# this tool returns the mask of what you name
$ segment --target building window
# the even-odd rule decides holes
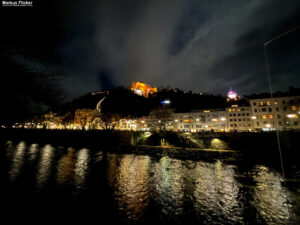
[[[273,119],[273,115],[269,115],[269,118],[272,119]]]
[[[250,114],[248,113],[246,113],[246,116],[250,116]]]
[[[282,104],[285,104],[285,101],[283,99]]]
[[[293,106],[291,107],[293,111],[296,111],[296,106]]]
[[[270,101],[267,101],[267,105],[270,105]]]
[[[279,110],[279,108],[277,106],[276,109],[277,113]]]
[[[269,112],[272,112],[272,109],[270,108],[268,108]]]
[[[253,102],[253,105],[256,106],[256,102]]]
[[[278,114],[277,117],[279,119],[282,117]]]
[[[256,125],[259,126],[260,125],[259,122],[256,122]]]
[[[242,108],[241,111],[244,111],[244,108]]]
[[[238,119],[238,121],[241,121],[241,119]]]
[[[254,112],[257,112],[257,109],[255,107]]]
[[[278,103],[278,101],[275,101],[274,104],[277,105]]]
[[[265,115],[262,115],[262,119],[267,119],[267,115],[263,114]]]
[[[262,108],[262,112],[266,112],[266,108]]]
[[[242,113],[242,116],[245,116],[245,113]]]
[[[233,114],[233,116],[236,116],[236,114]]]
[[[261,107],[262,106],[264,105],[262,100],[260,103]]]
[[[241,114],[238,114],[239,117]]]

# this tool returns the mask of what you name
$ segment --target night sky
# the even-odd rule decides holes
[[[94,0],[86,1],[71,1],[65,0],[33,1],[33,7],[23,8],[19,7],[1,8],[1,54],[12,64],[40,74],[56,74],[57,85],[68,100],[91,91],[119,86],[128,86],[134,81],[142,81],[155,86],[161,85],[199,92],[207,92],[215,94],[224,94],[231,87],[242,95],[267,91],[268,85],[264,61],[263,46],[264,42],[300,24],[300,0],[294,0],[157,0],[107,1]],[[271,44],[267,50],[270,62],[271,74],[274,90],[287,90],[289,86],[300,87],[300,28]],[[4,77],[10,73],[1,69],[2,85],[14,89],[14,85],[6,84]]]

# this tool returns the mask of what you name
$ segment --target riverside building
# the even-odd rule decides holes
[[[258,131],[270,131],[278,129],[279,130],[300,130],[300,96],[294,96],[292,97],[278,97],[274,98],[254,99],[250,100],[254,129]]]
[[[251,110],[250,106],[244,106],[232,105],[231,107],[227,108],[226,107],[226,112],[228,124],[228,131],[253,131],[253,122],[251,118]]]
[[[227,122],[226,113],[224,110],[220,109],[211,109],[209,110],[195,110],[191,112],[185,113],[175,113],[173,117],[174,117],[174,122],[173,129],[176,131],[197,132],[204,131],[212,131],[223,132],[227,131]]]

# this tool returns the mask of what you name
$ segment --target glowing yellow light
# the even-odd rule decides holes
[[[297,114],[287,114],[287,117],[290,118],[298,118]]]
[[[296,111],[296,106],[293,106],[291,107],[293,111]]]
[[[273,115],[269,115],[269,118],[272,119],[273,119]]]
[[[220,121],[225,121],[227,119],[224,117],[219,118],[222,120]]]
[[[267,115],[262,115],[263,120],[264,119],[267,119]]]
[[[209,113],[211,111],[209,110],[204,110],[205,113]]]
[[[256,116],[252,116],[251,119],[257,119],[257,117]]]

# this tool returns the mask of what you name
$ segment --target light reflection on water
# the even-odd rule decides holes
[[[290,199],[289,192],[284,186],[282,186],[281,180],[281,176],[279,173],[270,171],[267,167],[263,166],[256,166],[255,173],[253,177],[257,184],[254,189],[254,199],[256,203],[256,207],[258,211],[268,224],[285,224],[289,217],[289,206],[288,199]]]
[[[56,178],[57,176],[57,182],[62,185],[71,184],[72,184],[73,180],[76,157],[76,153],[75,149],[71,148],[67,148],[67,153],[59,159],[57,169],[57,173]]]
[[[23,166],[25,153],[26,149],[26,143],[24,142],[19,142],[21,143],[17,144],[15,151],[13,155],[11,166],[11,168],[9,172],[9,177],[12,182],[14,182],[16,178],[17,178],[20,173],[21,167]],[[11,148],[10,149],[11,151]]]
[[[226,164],[219,160],[213,163],[209,162],[176,159],[166,156],[159,158],[153,158],[149,156],[129,154],[94,153],[87,148],[79,149],[70,148],[64,149],[56,149],[50,145],[40,147],[36,144],[30,144],[28,150],[24,141],[15,145],[9,142],[7,146],[8,173],[10,182],[24,175],[20,171],[30,163],[29,172],[36,177],[36,183],[39,190],[54,183],[51,187],[67,186],[72,188],[66,190],[71,192],[75,197],[84,191],[94,197],[104,195],[109,197],[108,193],[100,193],[92,188],[91,183],[100,182],[101,187],[108,183],[111,196],[109,201],[117,207],[117,212],[114,216],[119,217],[129,223],[138,223],[149,217],[153,222],[179,224],[187,220],[197,224],[275,224],[297,224],[298,214],[300,207],[299,188],[299,181],[295,183],[296,187],[291,188],[283,186],[281,174],[272,169],[261,165],[243,169],[240,173],[238,166]],[[97,204],[107,204],[104,201]],[[249,181],[240,180],[241,177]],[[100,163],[102,167],[97,167]]]
[[[127,155],[121,158],[117,157],[117,159],[115,155],[108,154],[108,180],[109,184],[114,191],[115,197],[121,213],[125,214],[129,220],[134,221],[138,220],[143,214],[144,209],[147,207],[149,199],[148,200],[149,192],[148,186],[149,176],[148,172],[149,170],[150,156],[138,156],[134,157],[130,155]]]
[[[41,156],[40,160],[38,164],[37,179],[37,185],[38,189],[42,188],[48,180],[51,173],[51,168],[54,155],[54,148],[50,145],[45,145],[41,150]]]
[[[74,170],[74,176],[75,176],[74,180],[74,184],[77,190],[79,190],[84,189],[85,185],[86,178],[88,171],[90,157],[89,154],[89,150],[85,148],[80,150],[79,151],[77,154],[77,159]]]

